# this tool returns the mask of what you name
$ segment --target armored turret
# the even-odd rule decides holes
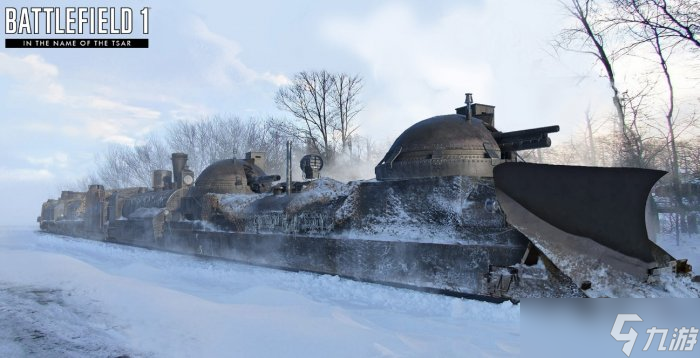
[[[547,147],[552,145],[547,133],[557,132],[560,127],[554,126],[511,132],[500,132],[494,128],[494,107],[471,102],[471,94],[467,94],[466,106],[456,108],[456,114],[436,116],[419,122],[410,127],[399,136],[375,169],[376,179],[381,180],[393,180],[419,178],[455,176],[493,177],[493,167],[505,162],[515,160],[514,151]]]

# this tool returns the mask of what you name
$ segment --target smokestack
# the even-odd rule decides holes
[[[467,121],[470,121],[472,118],[472,108],[473,98],[471,93],[466,93],[465,95],[466,113],[466,117]]]
[[[182,188],[182,173],[187,163],[188,156],[184,153],[172,153],[171,157],[173,169],[173,177],[175,185],[175,188],[179,189]]]
[[[292,178],[292,145],[291,141],[287,141],[287,154],[286,169],[287,175],[286,179],[287,183],[287,195],[291,194]]]

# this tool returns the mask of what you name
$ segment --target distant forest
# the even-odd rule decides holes
[[[182,120],[171,124],[163,136],[152,136],[136,146],[112,145],[103,152],[97,155],[95,172],[74,184],[75,190],[83,190],[91,183],[101,183],[108,188],[131,187],[137,186],[150,187],[153,170],[171,168],[170,153],[183,152],[189,155],[188,165],[196,174],[215,161],[232,158],[241,158],[249,151],[266,151],[267,174],[284,174],[286,142],[291,140],[296,161],[304,155],[313,153],[321,155],[325,162],[323,174],[343,180],[370,178],[374,175],[373,169],[391,143],[377,144],[374,140],[357,135],[356,115],[363,109],[358,97],[363,85],[360,76],[322,71],[296,73],[290,84],[280,87],[274,96],[278,108],[290,114],[290,118],[242,118],[234,116],[216,116],[198,119]]]

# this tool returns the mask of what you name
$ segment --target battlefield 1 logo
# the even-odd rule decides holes
[[[699,331],[696,327],[685,328],[687,327],[678,328],[674,328],[670,342],[668,346],[665,345],[669,331],[669,328],[658,328],[655,326],[646,330],[649,335],[645,345],[642,351],[648,351],[654,339],[657,334],[661,335],[657,351],[692,351],[697,341]],[[622,349],[623,353],[629,358],[639,333],[634,328],[630,328],[627,333],[621,333],[625,322],[641,322],[643,321],[639,315],[635,314],[618,314],[611,331],[611,336],[617,341],[625,341]]]
[[[5,35],[12,36],[18,35],[33,36],[20,38],[12,37],[5,38],[5,48],[149,48],[148,38],[136,38],[130,36],[136,32],[148,36],[150,29],[150,7],[145,7],[140,10],[135,10],[129,7],[19,7],[4,7]],[[54,37],[58,35],[120,35],[120,38],[86,38],[82,37],[72,38]],[[54,35],[50,38],[38,37],[43,35]]]

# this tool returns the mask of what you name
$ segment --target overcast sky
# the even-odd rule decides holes
[[[112,143],[135,144],[177,119],[196,120],[211,115],[265,116],[283,114],[274,107],[274,91],[297,71],[322,69],[358,74],[365,80],[361,99],[366,108],[359,116],[360,134],[382,140],[395,137],[413,123],[434,115],[450,113],[463,103],[465,91],[473,92],[475,101],[496,106],[496,126],[503,131],[556,124],[561,125],[564,138],[581,124],[586,107],[592,105],[595,113],[605,113],[612,109],[604,80],[590,58],[571,54],[556,57],[549,43],[566,20],[557,0],[521,1],[235,1],[141,0],[109,2],[118,6],[151,7],[150,49],[0,49],[0,122],[0,185],[2,197],[0,224],[33,222],[40,212],[41,201],[60,195],[59,186],[87,174],[94,166],[94,156]],[[4,0],[3,6],[42,6],[42,1]],[[60,4],[103,5],[104,1],[65,1]]]

